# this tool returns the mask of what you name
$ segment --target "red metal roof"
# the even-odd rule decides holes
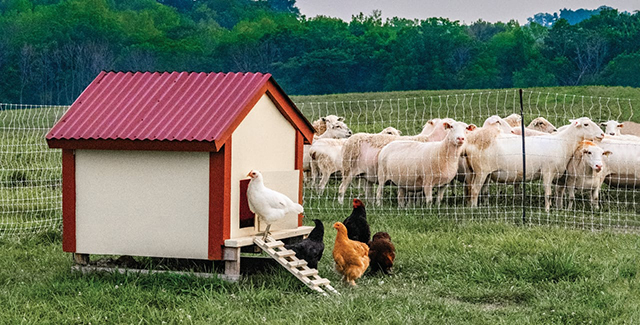
[[[249,104],[266,92],[269,81],[273,83],[278,91],[282,91],[272,79],[271,74],[253,73],[212,73],[178,72],[167,73],[131,72],[106,72],[102,71],[84,91],[47,135],[47,140],[133,140],[207,142],[217,141],[229,134],[229,128],[235,128],[239,123],[238,119]],[[296,113],[308,124],[296,108]],[[285,95],[290,105],[295,107]]]

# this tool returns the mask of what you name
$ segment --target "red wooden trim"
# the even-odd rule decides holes
[[[63,196],[62,200],[63,224],[63,251],[68,252],[76,252],[76,189],[75,154],[74,150],[64,149],[62,152],[62,190]]]
[[[219,150],[220,146],[224,144],[228,138],[230,138],[232,134],[257,103],[266,91],[267,86],[266,84],[261,87],[259,91],[255,93],[249,102],[243,107],[238,115],[229,126],[227,126],[223,133],[219,137],[216,141],[216,149]]]
[[[303,135],[305,142],[310,144],[313,139],[314,130],[311,124],[284,93],[278,85],[271,79],[267,84],[267,88],[266,93],[272,100],[287,120]]]
[[[214,142],[184,141],[166,141],[115,139],[47,139],[48,144],[50,148],[75,149],[110,150],[145,150],[168,151],[191,151],[206,152],[217,151]]]
[[[301,204],[303,203],[303,161],[304,143],[304,139],[302,133],[297,131],[295,138],[295,158],[294,169],[299,171],[299,188],[298,203]],[[298,217],[298,226],[303,226],[303,216],[301,213]]]
[[[222,260],[223,254],[224,241],[230,238],[230,210],[231,198],[230,194],[231,182],[231,138],[229,138],[219,151],[210,153],[209,180],[209,225],[208,258],[211,260]]]

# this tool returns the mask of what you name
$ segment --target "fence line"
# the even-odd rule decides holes
[[[373,182],[362,180],[357,184],[349,186],[345,194],[345,203],[340,203],[340,172],[336,172],[325,188],[307,181],[304,190],[305,210],[309,215],[320,214],[348,215],[351,209],[348,199],[357,197],[364,200],[371,215],[392,216],[400,214],[444,218],[456,220],[499,220],[522,224],[522,210],[527,214],[526,223],[534,225],[558,225],[575,228],[599,229],[613,227],[627,231],[637,231],[640,227],[639,204],[640,196],[634,184],[616,187],[607,181],[602,187],[598,209],[592,209],[588,193],[577,193],[571,208],[566,203],[556,208],[556,189],[568,189],[561,175],[555,175],[552,197],[553,205],[549,212],[545,211],[545,196],[541,182],[536,179],[526,181],[524,189],[518,184],[506,185],[491,181],[486,185],[478,207],[470,208],[468,203],[469,197],[462,182],[454,181],[443,192],[442,204],[425,204],[424,194],[415,182],[422,179],[412,171],[396,171],[401,176],[414,179],[415,183],[402,186],[412,191],[404,194],[410,202],[407,207],[400,207],[397,198],[399,187],[394,184],[385,187],[381,206],[375,204],[376,175],[367,175]],[[406,135],[417,135],[429,119],[447,117],[481,126],[488,117],[495,114],[504,117],[514,114],[522,114],[525,126],[538,117],[544,117],[558,127],[569,123],[570,119],[586,116],[597,122],[612,120],[628,120],[633,118],[633,101],[628,99],[585,96],[529,91],[523,91],[521,98],[516,90],[499,90],[483,92],[396,99],[298,103],[298,107],[312,120],[332,114],[344,117],[344,122],[356,132],[376,133],[389,125],[399,129]],[[638,144],[627,144],[629,150],[638,150]],[[497,159],[513,160],[522,158],[501,156]],[[526,155],[528,160],[535,159],[535,152]],[[531,142],[539,141],[526,138],[528,149]],[[474,172],[468,172],[467,176],[473,177]],[[316,148],[312,152],[323,154]],[[363,114],[363,108],[368,110],[368,114]],[[621,156],[614,153],[610,158]],[[522,113],[519,103],[522,99]],[[417,158],[413,163],[418,164]]]
[[[6,235],[32,233],[47,229],[55,229],[61,226],[61,154],[59,150],[49,149],[45,140],[45,136],[48,131],[66,110],[68,106],[0,104],[0,235]]]
[[[480,198],[478,207],[469,208],[463,183],[454,180],[442,194],[442,203],[429,205],[424,202],[424,193],[418,190],[406,192],[408,207],[400,207],[397,202],[398,187],[393,184],[385,185],[380,206],[375,205],[376,184],[362,180],[352,183],[346,190],[344,204],[338,201],[341,172],[333,174],[323,193],[319,193],[317,184],[312,184],[307,172],[304,184],[304,203],[306,213],[310,216],[323,214],[348,215],[351,209],[350,198],[362,198],[371,216],[414,215],[418,218],[447,218],[453,220],[489,220],[522,223],[522,210],[527,214],[526,224],[535,225],[558,225],[566,227],[592,229],[615,228],[624,231],[636,231],[640,229],[640,195],[635,186],[604,183],[600,193],[599,210],[592,209],[588,194],[577,193],[572,207],[553,207],[548,213],[544,209],[544,194],[540,181],[527,181],[524,187],[489,182]],[[583,96],[532,91],[523,91],[522,96],[514,89],[434,96],[295,103],[310,121],[329,115],[344,116],[344,122],[355,132],[376,133],[389,126],[395,127],[405,135],[419,134],[427,121],[436,118],[450,118],[479,126],[491,115],[507,116],[522,113],[526,125],[540,115],[558,127],[577,117],[586,116],[597,122],[612,120],[632,120],[638,117],[633,113],[635,102],[630,99]],[[44,136],[69,106],[0,104],[0,236],[36,232],[47,229],[58,229],[61,225],[61,154],[59,150],[48,149]]]

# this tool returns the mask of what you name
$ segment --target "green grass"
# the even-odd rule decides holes
[[[49,233],[20,238],[0,239],[0,304],[0,318],[3,323],[127,323],[158,324],[163,323],[218,323],[231,324],[254,323],[290,324],[295,323],[386,323],[390,324],[423,323],[521,324],[566,323],[572,324],[635,323],[640,319],[640,266],[637,261],[640,242],[638,235],[624,235],[607,232],[589,232],[551,227],[521,227],[508,224],[442,221],[436,216],[385,216],[369,215],[373,231],[384,230],[391,234],[398,251],[394,276],[367,275],[360,279],[356,288],[345,287],[332,269],[331,251],[336,231],[329,227],[331,222],[344,219],[344,215],[326,214],[322,218],[327,227],[325,238],[326,250],[319,267],[321,275],[329,278],[343,295],[324,297],[310,291],[284,270],[276,269],[247,277],[235,284],[208,279],[162,274],[148,276],[99,274],[79,275],[70,272],[71,260],[69,254],[62,252],[59,234]]]

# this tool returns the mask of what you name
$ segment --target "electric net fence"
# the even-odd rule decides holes
[[[312,154],[308,161],[313,170],[305,171],[304,193],[305,213],[310,216],[331,214],[346,217],[351,212],[351,199],[358,198],[365,202],[368,215],[381,217],[398,215],[457,220],[487,220],[588,229],[614,228],[623,231],[637,231],[640,227],[640,138],[627,135],[606,136],[602,141],[600,123],[612,120],[620,122],[634,120],[634,101],[627,99],[586,96],[515,90],[494,91],[393,99],[295,103],[310,121],[333,115],[341,117],[354,134],[350,139],[335,140],[333,146],[322,140],[307,148]],[[436,144],[442,137],[415,137],[424,132],[429,121],[446,118],[478,126],[475,130],[467,132],[457,163],[444,157],[442,148]],[[482,127],[495,115],[502,117],[502,124],[512,122],[522,114],[525,131],[525,155],[522,148],[521,127],[513,123],[494,140],[487,139]],[[377,133],[388,127],[394,127],[403,133],[393,141],[418,141],[425,144],[388,144],[393,135],[362,136],[358,133]],[[328,183],[321,182],[323,172],[332,174]],[[386,180],[381,192],[380,176]],[[583,123],[582,117],[589,118],[593,123]],[[455,168],[457,173],[445,172],[448,168]],[[483,148],[493,140],[493,147]],[[599,149],[589,150],[591,143]]]
[[[62,219],[61,156],[60,150],[49,149],[45,140],[45,135],[66,110],[68,106],[22,105],[10,104],[0,104],[0,236],[6,235],[35,233],[43,230],[60,228]]]
[[[557,137],[563,132],[562,127],[581,117],[587,117],[599,127],[600,123],[612,120],[620,122],[638,120],[633,111],[637,104],[633,100],[529,91],[505,90],[387,99],[369,99],[345,101],[296,102],[297,106],[311,122],[334,114],[355,133],[350,138],[341,140],[324,139],[305,149],[304,212],[309,217],[331,214],[343,219],[351,212],[351,199],[358,198],[365,203],[369,218],[409,216],[419,220],[433,218],[461,221],[472,220],[500,221],[519,224],[552,225],[585,229],[609,229],[637,232],[640,228],[640,142],[627,134],[618,138],[592,141],[602,150],[591,150],[593,155],[602,156],[601,170],[596,173],[587,153],[573,144],[570,151],[560,153]],[[62,210],[61,153],[59,149],[49,149],[44,136],[69,107],[61,106],[0,104],[0,236],[31,233],[62,227]],[[519,118],[522,109],[523,125],[543,129],[531,123],[541,116],[558,131],[545,135],[549,141],[540,149],[539,141],[525,136],[526,171],[520,170],[523,166],[522,137],[511,132],[521,128],[515,125],[504,125]],[[509,141],[517,150],[501,152],[484,148],[479,133],[485,123],[495,122],[494,114],[501,117],[501,141]],[[441,152],[450,153],[459,137],[464,142],[455,163],[453,176],[441,168],[446,155]],[[553,171],[550,195],[545,195],[544,169],[563,156],[568,157],[566,165]],[[387,181],[380,192],[378,165],[382,149]],[[481,183],[479,163],[487,161],[495,164]],[[473,131],[466,130],[463,136],[447,136],[455,130],[472,124],[478,127]],[[345,162],[351,168],[349,184],[343,184]],[[425,193],[425,178],[430,180],[431,200]],[[467,149],[472,141],[483,150],[473,152]],[[343,158],[345,146],[350,148],[349,159]],[[385,133],[374,137],[358,133]],[[596,187],[598,193],[595,205],[592,196]],[[471,189],[474,182],[478,184],[477,194]],[[402,137],[392,135],[394,129],[401,132]],[[450,141],[449,149],[443,150],[445,141]],[[315,181],[309,168],[315,166]],[[445,132],[433,133],[440,126]],[[386,148],[391,142],[404,141]],[[445,121],[452,127],[443,129]],[[584,135],[584,124],[578,132]],[[420,142],[416,148],[411,142]],[[576,166],[568,168],[569,162]]]

